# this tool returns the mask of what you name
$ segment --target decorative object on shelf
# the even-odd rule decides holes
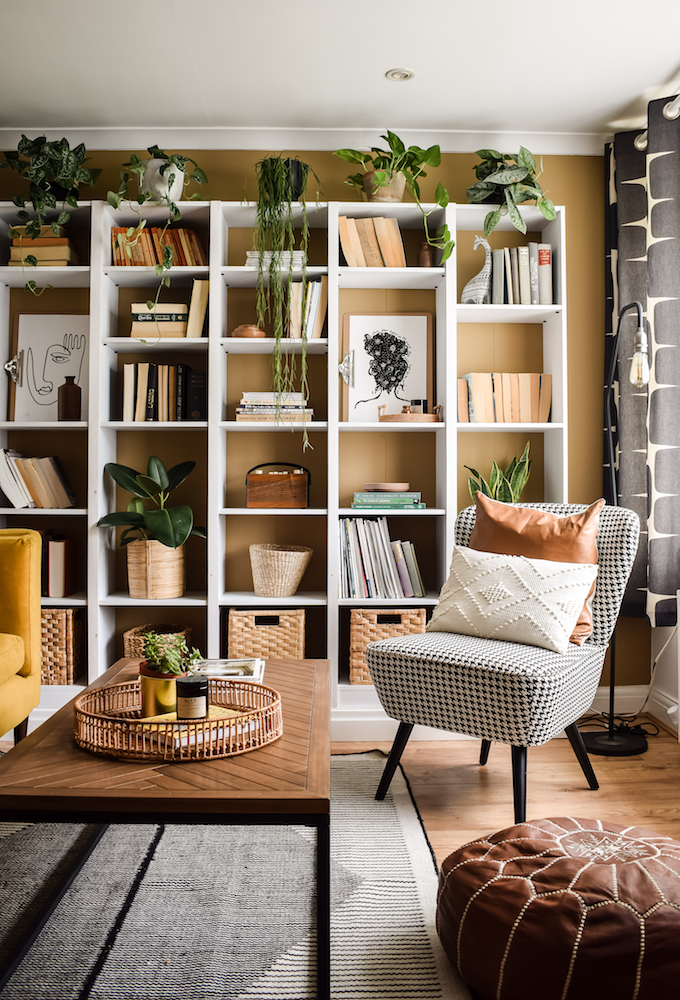
[[[485,261],[481,270],[464,286],[461,296],[461,304],[487,304],[491,302],[492,269],[492,251],[487,240],[475,234],[473,249],[475,250],[482,246],[485,253]]]
[[[58,388],[58,420],[65,421],[79,421],[81,418],[81,406],[82,392],[80,386],[76,384],[74,375],[66,375],[64,383]]]
[[[404,492],[410,490],[410,483],[402,482],[383,482],[379,483],[364,483],[364,490],[368,492]]]
[[[464,467],[473,474],[468,478],[468,487],[471,498],[474,502],[476,492],[480,491],[485,495],[502,502],[513,503],[518,502],[529,478],[531,463],[529,456],[530,443],[528,440],[519,461],[514,457],[504,473],[494,459],[488,483],[477,470],[466,465]]]
[[[427,212],[422,208],[419,180],[426,177],[425,167],[438,167],[441,163],[441,151],[439,145],[435,145],[425,150],[416,146],[407,147],[395,133],[387,130],[387,134],[380,137],[388,143],[388,149],[371,147],[371,151],[366,153],[350,149],[336,150],[335,154],[350,163],[360,165],[364,172],[350,175],[344,183],[366,194],[368,202],[400,202],[407,186],[423,215],[425,237],[428,245],[441,251],[440,264],[444,263],[450,256],[455,244],[445,223],[433,235],[428,229],[428,218],[434,208]],[[436,189],[434,200],[438,207],[445,208],[449,201],[448,191],[439,182]]]
[[[386,414],[386,406],[383,404],[378,407],[378,416],[379,422],[402,422],[425,423],[440,422],[440,417],[441,405],[434,405],[432,413],[413,413],[409,405],[404,405],[400,414]]]
[[[433,398],[432,314],[428,313],[389,313],[385,314],[344,314],[343,345],[344,360],[340,370],[343,375],[343,420],[353,422],[378,422],[378,406],[385,405],[387,413],[400,413],[404,404],[409,405],[412,398]]]
[[[417,633],[424,633],[426,628],[426,608],[368,609],[352,609],[350,616],[349,684],[373,685],[366,659],[366,649],[369,643],[389,638]]]
[[[9,355],[19,360],[15,366],[5,367],[12,379],[9,387],[8,404],[8,419],[16,421],[56,421],[58,417],[58,390],[67,375],[73,375],[77,386],[81,389],[81,410],[87,413],[88,401],[89,330],[89,317],[84,315],[26,313],[15,315]]]
[[[419,248],[417,260],[420,267],[432,267],[434,264],[434,259],[432,247],[426,242],[422,242]]]
[[[229,610],[228,625],[228,656],[233,657],[262,657],[266,659],[284,658],[303,659],[305,655],[305,609],[266,609],[250,610],[233,608]]]
[[[10,168],[29,180],[29,198],[14,197],[13,202],[21,210],[16,214],[21,227],[10,227],[8,234],[10,239],[22,238],[33,239],[44,237],[47,232],[59,237],[61,227],[69,221],[70,213],[66,207],[78,208],[77,198],[80,186],[84,184],[93,185],[101,170],[82,167],[86,158],[86,147],[82,143],[72,149],[66,138],[48,141],[44,135],[32,140],[23,135],[15,151],[5,151],[0,169]],[[52,286],[46,285],[39,293],[35,279],[26,282],[25,288],[36,295]],[[37,259],[29,252],[22,267],[37,265]],[[26,209],[28,203],[33,205],[33,218]],[[48,222],[48,215],[52,209],[57,216]]]
[[[255,324],[243,324],[233,329],[230,335],[231,337],[260,338],[265,338],[267,333]]]
[[[311,477],[309,470],[284,462],[270,462],[260,464],[247,471],[246,478],[246,507],[253,508],[307,508],[309,504],[309,488]],[[285,466],[288,468],[264,472],[265,468]]]
[[[314,550],[308,546],[285,545],[264,543],[250,545],[249,550],[255,595],[262,597],[284,597],[293,596],[297,590]]]
[[[272,689],[253,682],[215,677],[209,679],[209,714],[207,719],[177,721],[175,711],[158,713],[152,718],[143,716],[141,685],[139,679],[91,690],[77,697],[74,703],[74,737],[77,745],[88,751],[122,759],[168,761],[202,760],[241,754],[273,742],[283,734],[283,725],[280,695]]]
[[[466,192],[469,202],[499,204],[499,208],[489,211],[484,222],[484,236],[488,237],[503,216],[507,214],[513,226],[522,233],[527,233],[527,225],[517,207],[521,203],[533,201],[547,220],[554,220],[556,212],[553,202],[546,197],[538,181],[543,168],[541,156],[539,168],[532,153],[522,145],[518,154],[501,153],[495,150],[487,149],[476,151],[482,162],[474,167],[477,182],[469,187]]]
[[[171,224],[180,220],[182,216],[177,204],[178,197],[183,195],[184,186],[193,180],[201,186],[208,181],[206,174],[192,158],[177,154],[167,154],[157,146],[148,147],[149,158],[141,161],[134,152],[123,166],[118,192],[107,192],[108,203],[117,210],[125,198],[139,220],[136,226],[129,227],[117,236],[117,243],[129,258],[133,258],[133,249],[142,236],[146,222],[141,213],[141,206],[147,204],[152,206],[165,205],[168,210],[168,219],[158,235],[158,242],[163,254],[162,261],[154,265],[155,273],[160,279],[154,300],[146,302],[149,308],[155,312],[163,287],[169,287],[171,283],[169,272],[175,262],[175,249],[165,235]],[[133,175],[138,177],[139,192],[136,197],[128,197],[127,192],[128,183]],[[187,200],[200,200],[203,196],[198,192],[193,192]],[[193,164],[193,171],[187,172],[188,163]]]
[[[152,627],[144,636],[143,654],[144,658],[140,664],[140,683],[142,703],[142,715],[146,717],[176,711],[176,678],[188,674],[192,663],[202,658],[201,652],[197,648],[190,649],[183,635],[158,634]]]
[[[196,465],[193,461],[181,463],[167,470],[158,457],[150,456],[146,474],[139,473],[129,467],[108,462],[104,469],[118,485],[134,495],[126,512],[114,512],[99,519],[97,526],[123,526],[127,529],[121,534],[121,545],[127,546],[128,579],[131,597],[161,599],[184,596],[184,543],[191,534],[206,538],[205,528],[195,527],[192,509],[187,504],[171,508],[167,506],[168,497],[186,478]],[[144,505],[148,499],[156,506],[148,510]]]

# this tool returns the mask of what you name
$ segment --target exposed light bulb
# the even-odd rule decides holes
[[[650,375],[648,356],[648,350],[647,337],[643,327],[639,327],[636,333],[634,343],[634,351],[629,376],[630,383],[636,387],[640,388],[649,383]]]

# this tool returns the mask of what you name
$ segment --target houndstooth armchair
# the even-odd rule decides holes
[[[639,531],[638,516],[627,508],[603,507],[597,531],[598,575],[592,604],[593,632],[581,646],[571,644],[565,654],[535,646],[446,632],[431,632],[383,640],[367,646],[367,661],[376,691],[386,713],[400,723],[376,796],[383,800],[415,723],[482,739],[480,764],[486,763],[491,741],[511,744],[515,817],[515,823],[525,822],[527,748],[545,743],[565,729],[591,789],[599,786],[575,721],[590,707],[597,688],[609,641],[615,626],[625,587],[637,550]],[[475,521],[475,506],[461,510],[456,522],[456,545],[467,546]],[[566,504],[522,504],[564,517],[586,510],[583,505]]]

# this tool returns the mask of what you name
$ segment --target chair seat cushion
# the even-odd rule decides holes
[[[555,736],[590,707],[597,688],[606,649],[588,642],[581,646],[570,644],[566,653],[558,653],[535,646],[443,632],[427,632],[423,634],[392,638],[369,644],[365,655],[380,702],[387,714],[398,720],[520,746],[540,745]]]
[[[20,636],[7,633],[0,633],[0,684],[4,683],[9,678],[19,673],[23,666],[25,661],[25,648],[23,638]]]
[[[656,1000],[677,995],[680,972],[680,842],[651,831],[595,820],[560,817],[527,822],[475,841],[452,853],[441,866],[436,925],[446,953],[481,1000],[602,1000],[609,997],[630,1000]]]

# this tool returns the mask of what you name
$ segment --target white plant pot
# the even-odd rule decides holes
[[[181,201],[185,174],[175,166],[169,163],[163,175],[160,171],[162,167],[167,164],[166,160],[158,158],[149,158],[147,162],[145,173],[140,177],[139,184],[140,193],[150,195],[151,199],[147,204],[161,204],[166,198],[173,202]],[[168,187],[169,180],[174,175],[172,185]]]

